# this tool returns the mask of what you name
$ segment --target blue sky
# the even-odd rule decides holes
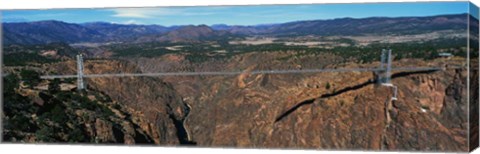
[[[47,20],[58,20],[73,23],[80,23],[101,21],[124,24],[155,24],[167,26],[177,25],[202,24],[254,25],[261,24],[279,23],[302,20],[327,19],[350,17],[354,18],[375,17],[425,16],[448,14],[468,13],[468,2],[422,2],[420,3],[376,3],[354,4],[326,4],[304,5],[271,5],[237,6],[183,7],[167,7],[145,8],[118,8],[96,9],[62,9],[40,10],[14,10],[2,11],[3,22],[17,22]]]

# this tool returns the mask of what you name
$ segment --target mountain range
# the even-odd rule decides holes
[[[288,36],[299,36],[312,35],[323,36],[346,35],[350,36],[395,34],[399,35],[408,34],[418,34],[441,30],[466,30],[468,21],[467,14],[455,14],[451,15],[443,15],[423,17],[373,17],[356,19],[354,18],[344,18],[325,20],[317,20],[299,21],[275,24],[257,25],[249,26],[220,24],[211,26],[203,25],[191,25],[173,26],[169,27],[157,25],[127,25],[102,22],[95,22],[78,24],[52,20],[31,22],[3,23],[3,42],[5,45],[14,44],[44,44],[56,42],[71,43],[98,42],[173,42],[191,42],[207,40],[218,38],[248,36],[256,36],[256,35],[277,37]]]

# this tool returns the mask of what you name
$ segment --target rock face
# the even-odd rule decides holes
[[[270,81],[281,81],[281,76],[268,75],[244,88],[239,87],[213,84],[210,92],[201,96],[192,103],[192,112],[187,122],[192,134],[193,140],[203,146],[214,146],[288,148],[352,149],[367,149],[378,150],[382,149],[397,150],[465,150],[467,119],[457,118],[462,114],[467,114],[465,100],[455,100],[454,97],[461,96],[465,93],[465,86],[463,82],[453,82],[452,78],[444,79],[447,74],[434,73],[428,74],[414,74],[410,76],[395,78],[393,83],[399,83],[399,101],[387,102],[391,94],[390,89],[369,84],[369,75],[352,73],[346,76],[353,77],[353,81],[343,78],[337,82],[333,82],[334,87],[352,87],[343,89],[331,90],[320,88],[297,87],[291,84],[301,82],[301,80],[288,80],[283,83],[268,82],[262,87],[260,83],[266,78]],[[435,92],[410,89],[417,82],[421,84],[428,84],[436,80],[451,81],[446,85],[440,85],[433,87]],[[422,105],[419,99],[423,97],[427,97],[433,100],[425,101],[425,106],[432,106],[433,110],[422,111]],[[332,76],[339,77],[333,74],[327,74],[308,77],[312,80],[325,79]],[[438,88],[443,86],[457,87],[454,93],[441,92],[447,90]],[[386,103],[393,103],[393,110],[386,111]],[[435,79],[423,80],[418,80],[426,76]],[[392,121],[387,123],[387,114],[392,117]],[[452,115],[457,115],[456,121],[451,120]],[[445,101],[431,101],[440,98]],[[218,84],[228,84],[228,78],[227,81]],[[456,72],[448,72],[454,76]],[[287,89],[281,89],[275,86],[283,87]],[[252,75],[252,79],[259,78]],[[204,118],[213,120],[205,121]],[[218,89],[214,87],[226,87]]]
[[[170,77],[160,78],[147,77],[125,78],[88,78],[89,88],[104,92],[112,98],[128,108],[128,113],[134,123],[158,145],[177,145],[194,144],[205,147],[236,147],[334,149],[407,150],[428,150],[463,151],[468,149],[467,115],[468,111],[466,82],[467,75],[465,69],[451,69],[440,71],[394,72],[392,82],[398,86],[398,101],[390,101],[393,89],[375,84],[374,75],[370,72],[324,73],[278,75],[250,74],[248,70],[268,69],[269,66],[287,67],[272,61],[268,63],[248,66],[254,62],[256,58],[270,58],[275,59],[275,55],[265,54],[264,57],[244,55],[226,65],[225,69],[230,69],[234,66],[245,68],[245,73],[237,76]],[[154,63],[146,58],[147,62],[93,61],[86,63],[86,73],[147,72],[154,72],[162,67],[153,67]],[[125,135],[125,143],[135,142],[129,136]],[[359,67],[358,64],[349,64],[343,67]],[[172,68],[183,63],[169,63]],[[368,64],[361,67],[372,67],[377,64]],[[415,61],[420,65],[425,65],[423,61]],[[337,67],[325,64],[321,67]],[[197,65],[201,67],[208,65]]]
[[[174,61],[168,61],[173,55],[166,55],[157,59],[101,60],[90,60],[85,63],[85,74],[116,73],[161,72],[166,68],[158,65],[168,65],[169,71],[178,71],[175,69],[195,70],[213,70],[221,68],[226,71],[245,70],[243,74],[232,76],[135,77],[86,78],[89,91],[99,92],[107,96],[115,103],[109,106],[114,114],[108,119],[91,118],[84,121],[85,131],[95,136],[96,143],[122,143],[129,144],[152,143],[163,145],[196,145],[204,147],[288,148],[333,149],[403,150],[462,151],[468,150],[468,118],[467,77],[466,68],[453,68],[440,71],[411,71],[393,72],[392,83],[398,87],[398,100],[391,101],[393,91],[390,87],[380,86],[375,80],[375,72],[337,72],[293,74],[250,74],[250,70],[284,69],[298,68],[299,62],[309,62],[299,67],[308,68],[314,64],[320,68],[343,68],[376,67],[378,63],[361,64],[345,63],[339,66],[334,63],[343,59],[332,55],[302,56],[283,62],[276,60],[290,53],[267,53],[245,54],[233,57],[231,61],[209,61],[198,65],[185,63],[180,54]],[[67,73],[75,71],[75,62],[52,64],[51,69]],[[408,63],[420,66],[439,65],[442,60],[410,60]],[[401,62],[393,64],[399,67],[407,63]],[[258,63],[258,59],[264,59],[265,63]]]
[[[121,102],[126,109],[127,115],[139,128],[138,129],[143,130],[149,138],[150,138],[157,144],[167,145],[186,144],[194,144],[189,142],[187,135],[184,130],[183,125],[183,121],[188,114],[189,110],[187,106],[182,99],[173,89],[171,85],[155,78],[139,77],[141,78],[93,78],[86,81],[89,85],[88,89],[93,89],[104,92],[114,100]],[[110,61],[94,61],[85,64],[85,73],[90,74],[103,73],[107,72],[111,73],[126,72],[134,73],[140,71],[134,65],[130,65],[126,62]],[[73,70],[72,65],[58,65],[58,70]]]
[[[95,126],[94,126],[96,133],[95,131],[96,140],[98,140],[100,142],[116,142],[114,135],[113,136],[112,126],[111,124],[107,122],[100,119],[96,119]]]
[[[392,83],[398,86],[398,101],[389,101],[392,94],[391,88],[375,85],[373,73],[364,72],[272,75],[250,75],[247,70],[261,70],[270,67],[283,68],[287,67],[274,63],[275,55],[257,55],[253,56],[245,55],[224,65],[224,70],[231,70],[233,66],[245,68],[245,73],[237,76],[173,77],[163,78],[190,107],[190,113],[186,118],[184,127],[192,140],[200,146],[211,147],[241,147],[286,148],[342,149],[401,150],[430,150],[463,151],[468,149],[467,141],[468,111],[466,82],[467,76],[465,69],[450,69],[442,71],[394,72]],[[147,60],[136,64],[151,64],[138,66],[144,71],[152,72],[163,67],[154,68],[156,62]],[[258,58],[269,62],[248,67]],[[424,66],[425,62],[409,61]],[[360,67],[353,64],[344,67]],[[174,66],[182,63],[169,63]],[[323,67],[335,67],[324,64]]]
[[[4,122],[5,133],[3,135],[4,142],[36,142],[59,143],[101,143],[99,144],[114,143],[136,144],[145,143],[155,143],[136,123],[132,118],[128,117],[127,107],[115,101],[112,101],[110,97],[96,90],[80,91],[75,90],[71,91],[67,91],[61,90],[61,84],[72,84],[71,81],[64,81],[57,80],[49,81],[45,80],[36,84],[40,85],[44,84],[48,85],[48,90],[36,89],[33,80],[27,80],[32,85],[28,86],[21,86],[13,80],[17,80],[16,74],[12,74],[7,77],[7,89],[5,95]],[[20,79],[26,80],[24,77],[20,77]]]

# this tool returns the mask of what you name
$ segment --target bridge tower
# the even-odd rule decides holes
[[[379,70],[377,75],[378,83],[381,84],[385,82],[386,81],[385,76],[386,76],[385,73],[386,70],[385,69],[387,61],[387,50],[383,49],[382,48],[382,52],[380,60],[380,65]]]
[[[391,72],[392,58],[393,60],[391,53],[391,49],[390,49],[386,52],[388,52],[387,65],[385,79],[385,83],[387,83],[391,84],[390,79],[391,81]]]
[[[85,86],[83,78],[84,77],[83,68],[84,70],[83,61],[83,56],[84,55],[80,54],[76,56],[77,62],[77,88],[78,90],[82,90],[85,89]]]
[[[393,95],[391,99],[392,100],[397,100],[397,86],[393,85],[391,82],[391,67],[393,58],[392,57],[391,49],[385,50],[384,48],[382,51],[380,69],[381,71],[379,79],[382,86],[391,87],[393,91]],[[386,64],[386,69],[385,67]]]

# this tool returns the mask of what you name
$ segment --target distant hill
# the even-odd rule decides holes
[[[136,42],[174,42],[172,43],[181,42],[192,42],[205,41],[220,40],[231,35],[229,32],[221,30],[214,30],[208,26],[204,25],[195,26],[191,25],[187,26],[185,26],[172,31],[168,32],[165,34],[148,36],[144,36],[137,39]]]
[[[195,26],[189,25],[168,27],[156,25],[126,25],[101,22],[78,24],[67,23],[59,21],[46,21],[14,23],[3,23],[4,32],[3,40],[5,44],[43,44],[55,42],[73,43],[86,42],[106,42],[110,41],[137,42],[149,42],[153,41],[168,42],[201,41],[206,40],[216,40],[243,35],[288,36],[317,35],[323,36],[340,35],[359,35],[374,34],[378,35],[395,34],[418,34],[441,30],[467,30],[467,14],[456,14],[454,15],[444,15],[424,17],[398,17],[394,18],[380,17],[374,17],[357,19],[351,18],[345,18],[326,20],[319,20],[299,21],[277,24],[260,25],[250,26],[233,26],[222,24],[209,26],[203,25]]]
[[[110,23],[102,22],[91,22],[93,23],[89,23],[81,24],[85,27],[90,28],[88,29],[93,29],[106,36],[109,37],[109,40],[122,39],[128,39],[133,37],[137,37],[145,35],[160,34],[165,33],[172,30],[179,28],[177,27],[168,27],[156,25],[126,25]]]
[[[83,26],[78,24],[74,24],[57,21],[40,21],[38,22],[33,22],[11,23],[3,23],[3,38],[4,44],[43,44],[57,42],[73,43],[78,42],[86,42],[101,41],[104,39],[105,35],[97,31]]]
[[[321,20],[299,21],[260,27],[242,26],[231,27],[230,29],[225,29],[234,33],[255,34],[280,35],[348,35],[381,34],[416,34],[439,30],[466,30],[467,14],[457,14],[455,15],[446,15],[426,17],[399,17],[395,18],[379,17],[364,18],[360,19],[348,18],[344,18],[328,20]]]

